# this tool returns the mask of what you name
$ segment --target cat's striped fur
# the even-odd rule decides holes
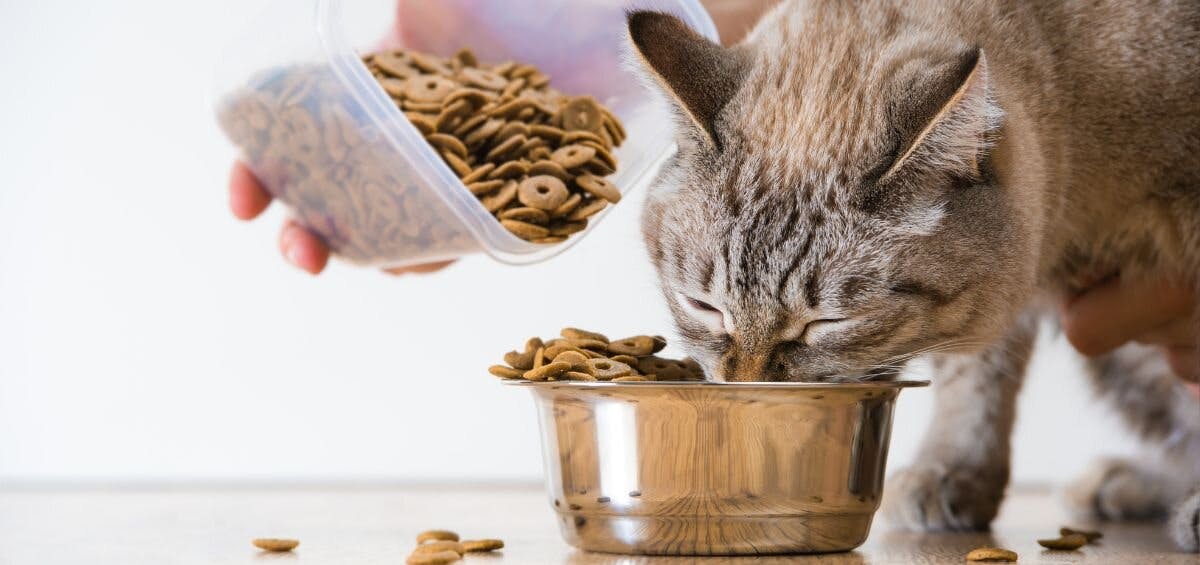
[[[1186,0],[977,0],[791,0],[771,11],[742,43],[726,49],[706,41],[672,17],[646,11],[630,14],[630,36],[651,82],[671,99],[679,113],[679,153],[650,192],[643,218],[643,233],[686,348],[718,380],[846,380],[893,372],[915,354],[933,355],[940,402],[917,469],[900,474],[889,486],[888,514],[902,524],[918,528],[959,529],[983,527],[994,517],[1006,485],[1013,406],[1045,298],[1066,291],[1097,269],[1135,279],[1147,272],[1194,279],[1200,272],[1200,3]],[[1149,441],[1164,446],[1166,429],[1176,436],[1163,450],[1180,487],[1171,491],[1185,513],[1200,511],[1200,446],[1200,407],[1182,394],[1160,364],[1123,365],[1112,359],[1137,353],[1127,350],[1097,363],[1099,389],[1129,400],[1129,387],[1148,395],[1121,407]],[[1184,516],[1176,540],[1196,551],[1197,525]],[[1115,365],[1131,373],[1111,379]]]

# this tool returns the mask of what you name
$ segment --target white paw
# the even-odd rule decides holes
[[[1168,523],[1168,530],[1170,535],[1181,550],[1194,553],[1200,553],[1200,489],[1197,489],[1179,505],[1174,508]]]
[[[899,528],[920,531],[958,531],[986,529],[997,514],[1007,481],[1007,469],[987,471],[969,467],[941,466],[926,465],[902,470],[894,474],[886,483],[882,510],[888,522]]]
[[[1077,518],[1096,520],[1139,520],[1161,518],[1165,512],[1161,483],[1131,462],[1122,460],[1100,460],[1065,491],[1069,511]]]

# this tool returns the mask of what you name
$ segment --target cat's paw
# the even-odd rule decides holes
[[[1161,518],[1166,511],[1161,490],[1161,482],[1154,479],[1149,473],[1132,462],[1124,460],[1105,459],[1098,462],[1064,492],[1069,512],[1076,518],[1090,520],[1137,520]]]
[[[1175,507],[1168,522],[1168,531],[1173,540],[1181,550],[1200,554],[1200,487],[1191,493],[1183,502]]]
[[[885,517],[890,524],[900,528],[919,531],[962,531],[987,529],[998,511],[1007,481],[1007,473],[968,467],[944,466],[919,466],[899,471],[887,480],[882,508]]]

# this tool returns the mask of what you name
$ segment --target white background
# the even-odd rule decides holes
[[[483,369],[531,334],[549,335],[566,323],[617,334],[669,331],[670,325],[636,232],[641,193],[619,207],[591,237],[548,265],[512,269],[475,256],[433,276],[397,278],[338,264],[316,279],[292,270],[277,257],[274,238],[282,210],[249,225],[233,220],[226,210],[224,182],[233,153],[215,127],[207,100],[217,50],[263,1],[215,0],[204,2],[2,0],[0,15],[0,482],[267,481],[537,480],[542,470],[531,402],[524,391],[503,387]],[[1020,406],[1014,480],[1063,484],[1097,454],[1128,451],[1132,443],[1104,407],[1095,406],[1062,339],[1042,344]],[[895,427],[891,469],[910,461],[926,420],[932,394],[920,389],[904,393]]]

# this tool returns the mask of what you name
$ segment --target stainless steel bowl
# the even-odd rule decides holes
[[[619,553],[665,555],[723,555],[848,551],[864,542],[880,502],[894,405],[901,388],[927,386],[926,380],[857,384],[761,383],[641,383],[513,382],[533,391],[539,414],[548,488],[565,540],[580,549]]]

